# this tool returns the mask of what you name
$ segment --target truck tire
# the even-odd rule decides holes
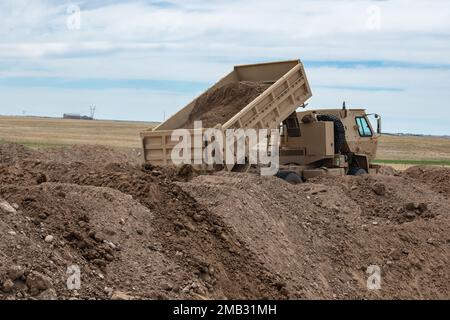
[[[285,181],[286,181],[291,184],[299,184],[303,183],[303,181],[301,177],[298,174],[294,173],[289,173],[285,179]]]
[[[279,171],[276,176],[281,179],[282,179],[291,184],[298,184],[303,183],[303,179],[296,173],[291,171]]]
[[[251,165],[247,163],[245,164],[238,164],[234,165],[233,170],[232,168],[231,172],[240,173],[247,173],[250,169]]]
[[[334,138],[335,154],[339,154],[341,151],[346,141],[345,132],[345,128],[341,120],[337,117],[333,115],[330,115],[327,114],[323,115],[318,115],[317,118],[320,121],[328,121],[333,122],[334,126]]]
[[[357,167],[351,167],[348,172],[348,175],[358,176],[363,175],[365,175],[369,173],[364,169]]]

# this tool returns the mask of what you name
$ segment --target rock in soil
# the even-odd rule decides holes
[[[9,293],[13,290],[14,284],[14,282],[12,280],[8,279],[3,283],[2,290],[4,291],[2,292]]]
[[[7,274],[10,280],[14,281],[18,279],[23,277],[25,271],[23,267],[15,265],[13,265],[8,269]]]
[[[16,209],[11,205],[7,202],[1,199],[0,200],[0,211],[2,211],[8,213],[16,213]]]
[[[37,297],[37,299],[42,300],[49,301],[53,300],[57,300],[58,299],[56,291],[53,289],[48,289],[40,293]]]
[[[52,283],[50,278],[36,271],[32,271],[27,277],[26,282],[26,284],[31,291],[37,291],[46,290],[52,287]]]
[[[384,196],[386,193],[386,186],[384,184],[380,183],[375,183],[372,187],[372,189],[375,193],[376,194],[380,196]]]
[[[134,297],[123,292],[117,291],[113,293],[111,297],[111,300],[135,300],[135,297]]]

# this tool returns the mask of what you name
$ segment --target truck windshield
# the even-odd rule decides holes
[[[372,137],[373,135],[372,130],[371,130],[366,118],[364,117],[357,117],[356,120],[358,126],[359,134],[362,137]]]

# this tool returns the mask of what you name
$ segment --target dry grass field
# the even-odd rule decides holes
[[[77,144],[92,145],[104,145],[114,147],[121,147],[140,148],[141,144],[139,133],[155,125],[154,123],[142,122],[108,121],[63,120],[62,119],[24,117],[0,117],[0,141],[7,142],[14,142],[26,145],[32,147],[46,147],[65,146]]]
[[[64,120],[60,119],[25,117],[0,117],[0,142],[14,142],[35,148],[67,146],[77,144],[91,145],[95,144],[121,148],[141,148],[141,143],[139,133],[144,130],[153,127],[156,123],[144,122]],[[431,137],[399,136],[384,135],[380,140],[377,163],[389,164],[399,169],[405,169],[410,166],[423,164],[430,165],[450,165],[450,139]]]
[[[397,136],[385,135],[381,137],[377,158],[379,163],[386,163],[400,169],[405,169],[413,165],[429,165],[450,166],[450,139],[446,138],[432,137],[427,136],[423,137],[413,136]]]

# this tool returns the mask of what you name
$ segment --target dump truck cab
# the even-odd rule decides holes
[[[379,168],[371,163],[375,159],[381,128],[381,117],[373,115],[377,122],[377,129],[373,128],[368,115],[364,109],[349,109],[345,108],[340,109],[329,109],[313,110],[302,112],[295,112],[284,121],[281,129],[280,160],[281,172],[295,172],[305,180],[323,174],[342,175],[351,174],[376,173]]]

